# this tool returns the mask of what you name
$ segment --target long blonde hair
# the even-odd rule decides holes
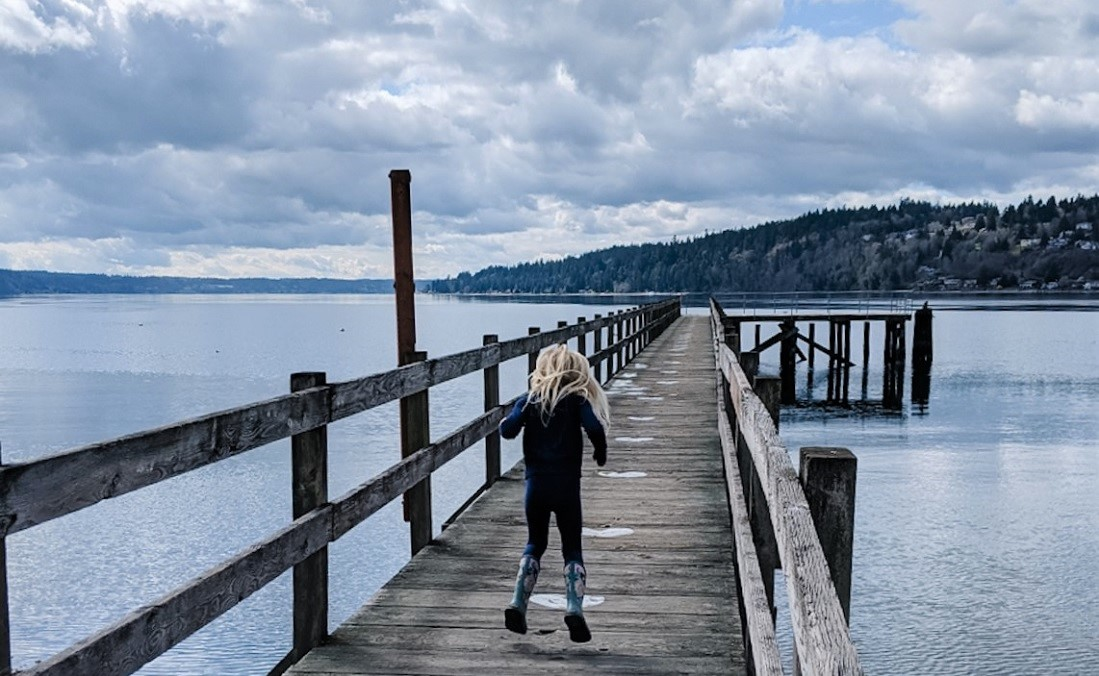
[[[529,402],[538,406],[542,417],[548,418],[562,399],[571,394],[580,394],[590,403],[597,418],[604,427],[609,426],[610,420],[609,407],[606,395],[599,383],[592,376],[587,358],[563,344],[558,344],[542,351],[538,356],[535,367],[529,378]]]

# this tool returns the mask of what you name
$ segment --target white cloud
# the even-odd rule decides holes
[[[418,268],[424,277],[541,257],[560,257],[622,242],[661,240],[796,215],[819,206],[914,197],[1009,200],[1033,194],[1094,192],[1099,134],[1099,15],[1086,0],[899,0],[905,19],[836,38],[812,25],[789,25],[781,0],[678,0],[519,2],[500,0],[407,0],[396,4],[345,0],[58,0],[40,4],[7,2],[0,11],[0,99],[10,104],[0,107],[0,241],[6,264],[60,269],[203,274],[382,276],[389,265],[388,170],[412,169]],[[835,2],[826,8],[836,25],[861,26],[876,16],[867,2]]]

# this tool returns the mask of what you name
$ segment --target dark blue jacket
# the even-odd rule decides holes
[[[586,432],[595,450],[595,456],[605,458],[607,445],[605,432],[587,399],[574,393],[562,399],[549,417],[544,420],[537,403],[528,403],[528,394],[520,397],[510,413],[500,424],[500,432],[503,437],[509,439],[515,438],[524,427],[523,450],[527,478],[538,476],[580,476],[583,454],[582,429]]]

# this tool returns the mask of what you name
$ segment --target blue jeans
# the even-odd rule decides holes
[[[526,479],[525,510],[528,529],[528,542],[523,553],[540,560],[548,545],[549,516],[554,513],[561,540],[563,560],[566,564],[573,562],[583,564],[581,539],[582,517],[580,494],[580,478],[569,476],[537,476]]]

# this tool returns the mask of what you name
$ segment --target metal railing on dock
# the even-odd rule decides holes
[[[30,461],[0,466],[0,593],[8,589],[4,537],[113,498],[288,437],[292,439],[294,521],[161,598],[140,607],[107,628],[18,674],[102,676],[133,673],[289,570],[294,567],[293,648],[271,673],[282,673],[327,635],[327,546],[396,498],[427,482],[433,472],[481,440],[486,440],[486,487],[501,475],[497,429],[508,405],[499,403],[498,365],[526,354],[533,358],[544,347],[574,339],[579,351],[586,353],[590,333],[594,350],[588,359],[602,381],[612,377],[680,315],[680,300],[675,298],[567,325],[502,342],[486,335],[484,346],[444,357],[417,361],[393,370],[343,382],[327,383],[323,373],[293,374],[290,394]],[[441,439],[429,444],[423,411],[424,430],[403,430],[416,416],[402,416],[402,435],[422,440],[417,451],[336,499],[327,498],[327,424],[399,399],[407,401],[439,384],[480,370],[485,373],[485,413]],[[5,593],[0,594],[0,674],[11,673],[10,626]],[[417,531],[431,533],[430,510],[409,510],[414,551]]]
[[[845,448],[801,448],[801,476],[795,470],[778,432],[779,380],[757,376],[758,360],[743,364],[721,305],[711,298],[711,320],[718,385],[718,419],[736,555],[745,644],[752,673],[774,675],[784,673],[775,631],[774,569],[784,570],[790,619],[794,633],[796,670],[804,674],[862,674],[859,658],[849,633],[851,562],[856,458]]]

